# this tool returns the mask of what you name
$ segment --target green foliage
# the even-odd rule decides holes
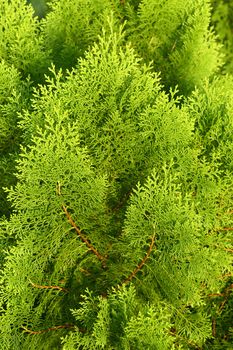
[[[172,86],[179,85],[181,91],[186,94],[190,92],[196,85],[199,86],[204,78],[211,77],[218,69],[221,64],[221,56],[219,52],[220,46],[216,43],[216,39],[212,29],[209,29],[210,17],[210,8],[209,1],[203,0],[194,1],[190,0],[185,0],[181,1],[175,0],[164,1],[142,0],[139,6],[137,19],[129,22],[130,30],[131,33],[130,38],[140,54],[145,58],[147,62],[153,60],[155,70],[161,71],[163,82],[167,87]]]
[[[77,239],[74,233],[70,231],[69,223],[64,218],[62,207],[64,201],[78,217],[80,228],[91,232],[93,242],[98,241],[97,237],[103,236],[103,226],[99,229],[100,223],[104,216],[103,200],[107,181],[102,177],[95,177],[85,151],[78,146],[77,131],[76,126],[66,128],[62,127],[64,115],[55,126],[53,121],[47,119],[46,130],[34,139],[34,143],[29,152],[23,152],[19,164],[20,169],[17,176],[20,181],[15,188],[9,191],[9,196],[18,214],[12,216],[7,229],[10,234],[15,234],[18,244],[10,249],[10,253],[6,260],[5,271],[3,278],[5,289],[3,300],[7,300],[7,295],[13,294],[9,300],[6,315],[2,317],[0,329],[3,344],[10,342],[10,348],[19,348],[23,338],[22,348],[28,348],[30,342],[29,337],[19,333],[17,337],[12,332],[8,333],[8,325],[13,323],[18,330],[22,325],[28,326],[29,319],[26,317],[30,309],[30,324],[38,326],[45,321],[47,324],[56,322],[62,318],[60,314],[62,307],[56,299],[57,293],[49,293],[42,304],[37,305],[40,292],[29,283],[42,284],[47,281],[57,284],[60,277],[70,279],[69,283],[77,285],[80,266],[75,266],[81,257],[85,257],[85,263],[94,269],[92,255],[86,256],[87,250]],[[72,254],[67,256],[67,247],[72,247]],[[48,307],[47,322],[43,315]],[[56,312],[51,312],[56,304],[58,308]],[[60,186],[62,193],[60,196],[57,187]],[[25,203],[26,198],[30,201]],[[66,314],[65,308],[62,313]]]
[[[233,72],[233,37],[232,32],[233,10],[233,6],[232,2],[224,0],[216,1],[217,0],[212,0],[213,6],[212,22],[218,35],[219,40],[222,44],[222,51],[225,57],[225,63],[223,68],[224,72],[231,73]]]
[[[18,128],[18,114],[22,109],[27,107],[29,97],[30,83],[22,80],[22,79],[16,68],[7,64],[5,61],[1,61],[0,66],[0,214],[9,214],[9,203],[6,202],[6,196],[2,188],[15,183],[14,168],[15,158],[17,158],[16,152],[18,151],[21,140],[21,134]]]
[[[2,36],[0,47],[0,288],[0,350],[57,349],[154,350],[231,349],[233,345],[232,318],[232,226],[233,177],[232,102],[233,83],[231,75],[218,74],[219,68],[224,67],[221,47],[210,24],[211,9],[209,0],[126,1],[52,0],[43,19],[39,20],[31,6],[24,2],[3,0],[1,4],[0,32]],[[220,16],[212,18],[212,23],[220,23]],[[214,4],[215,17],[221,5]]]
[[[83,296],[84,300],[81,304],[81,308],[73,311],[76,320],[81,321],[88,329],[87,333],[81,334],[78,330],[72,334],[63,339],[64,349],[130,349],[134,348],[139,349],[174,349],[172,336],[169,334],[171,311],[160,302],[154,307],[148,304],[143,306],[137,298],[135,288],[131,285],[129,288],[123,287],[118,290],[113,290],[107,299],[102,297],[94,298],[89,291]]]
[[[43,26],[43,34],[46,48],[52,52],[52,59],[55,64],[61,67],[67,68],[71,68],[77,63],[77,59],[82,56],[87,49],[97,38],[101,31],[102,26],[105,24],[107,15],[109,15],[112,8],[109,0],[97,0],[93,1],[89,0],[63,0],[59,1],[55,0],[50,3],[50,11],[47,16]]]
[[[17,112],[18,112],[27,106],[26,101],[29,85],[22,80],[20,75],[17,70],[12,66],[8,65],[5,61],[1,61],[0,66],[0,127],[1,131],[0,148],[0,153],[10,152],[8,151],[14,149],[15,145],[19,143],[19,138],[17,126]]]
[[[156,164],[161,166],[166,161],[170,161],[175,157],[178,163],[185,162],[187,167],[191,156],[187,147],[192,141],[192,135],[193,123],[186,111],[177,107],[179,99],[175,97],[175,92],[172,92],[170,97],[162,92],[158,77],[150,68],[144,65],[140,67],[140,61],[129,45],[123,50],[120,45],[123,40],[121,30],[118,36],[113,33],[104,37],[86,54],[85,59],[80,59],[78,65],[67,77],[65,83],[61,72],[55,73],[53,69],[54,78],[47,78],[47,87],[43,86],[34,93],[33,105],[34,111],[31,115],[25,112],[21,124],[26,133],[26,139],[30,138],[29,129],[33,133],[38,124],[43,127],[44,117],[48,110],[55,117],[58,109],[62,111],[69,109],[70,119],[78,119],[81,141],[86,145],[93,156],[93,161],[98,170],[109,175],[109,180],[115,184],[118,195],[117,199],[129,191],[133,185],[147,176]]]
[[[42,38],[39,34],[39,27],[37,19],[33,15],[33,11],[32,7],[27,5],[26,1],[18,0],[12,1],[2,0],[0,7],[1,18],[0,19],[0,58],[3,59],[10,64],[13,64],[23,75],[25,78],[29,73],[33,79],[37,81],[42,77],[48,64],[48,55],[43,50],[43,43]]]
[[[35,15],[39,17],[40,18],[44,18],[47,13],[48,9],[47,0],[27,0],[28,3],[31,3],[34,9],[35,13]]]
[[[222,169],[232,172],[233,168],[233,156],[232,152],[233,146],[232,130],[233,124],[232,104],[233,90],[233,81],[231,76],[217,77],[211,83],[207,81],[203,85],[200,90],[195,90],[187,101],[187,104],[190,111],[195,118],[196,122],[196,135],[198,139],[198,142],[201,146],[203,155],[208,158],[218,162]]]

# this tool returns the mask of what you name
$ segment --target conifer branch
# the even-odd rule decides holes
[[[71,324],[64,324],[66,325],[61,325],[47,328],[47,329],[40,330],[38,331],[34,331],[29,329],[24,326],[21,326],[22,330],[23,328],[24,333],[29,333],[27,334],[33,335],[42,334],[51,331],[55,331],[61,329],[71,329],[75,328],[75,326]],[[85,329],[79,329],[80,332],[85,333]]]
[[[106,268],[106,264],[105,263],[106,258],[99,253],[92,245],[88,240],[82,233],[78,226],[77,226],[75,222],[68,211],[66,207],[63,202],[62,207],[63,211],[64,211],[67,218],[72,227],[73,227],[80,238],[86,245],[97,257],[101,262],[103,268]],[[61,185],[59,181],[58,180],[56,188],[56,192],[60,197],[61,193]]]
[[[220,312],[222,311],[228,299],[229,295],[233,288],[233,284],[232,284],[228,286],[224,292],[224,295],[225,297],[223,301],[220,306],[219,311]]]
[[[92,245],[88,240],[82,233],[80,229],[78,227],[68,211],[64,204],[62,204],[63,211],[64,211],[67,218],[72,227],[73,227],[80,238],[86,245],[97,257],[101,262],[103,267],[105,268],[106,267],[105,260],[106,260],[105,257],[100,254]]]
[[[212,293],[207,295],[209,296],[207,297],[222,297],[226,295],[223,293]]]
[[[226,227],[224,228],[217,228],[216,231],[233,231],[233,227]]]
[[[178,333],[176,329],[177,328],[172,327],[169,332],[169,334],[175,337],[180,339],[185,342],[187,343],[185,344],[191,345],[189,346],[195,347],[196,350],[201,350],[201,348],[197,347],[197,345],[194,341],[188,340],[188,339],[184,337],[179,334]]]
[[[122,284],[126,284],[130,282],[142,268],[145,264],[149,257],[152,251],[155,241],[155,236],[152,236],[150,245],[148,250],[144,258],[143,259],[134,270],[128,277],[128,278],[123,281]]]
[[[218,310],[218,311],[220,314],[223,309],[228,299],[230,293],[233,289],[233,284],[229,285],[223,292],[224,293],[217,293],[209,294],[208,297],[224,297],[224,299],[220,305],[219,309]]]
[[[233,275],[232,273],[227,273],[225,274],[220,276],[219,279],[224,279],[225,278],[232,277]]]
[[[233,252],[233,249],[229,248],[224,248],[224,250],[229,252]]]
[[[207,295],[211,297],[214,296],[220,297],[224,296],[228,296],[228,295],[233,288],[233,284],[230,285],[225,289],[223,293],[217,293],[209,294]]]
[[[30,281],[31,285],[36,288],[41,289],[50,289],[62,291],[64,292],[68,292],[68,289],[62,287],[56,286],[52,286],[40,285],[34,284],[34,283]]]

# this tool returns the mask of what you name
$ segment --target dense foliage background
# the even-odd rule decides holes
[[[1,0],[0,5],[0,281],[0,349],[13,350],[23,349],[108,350],[233,349],[233,270],[232,265],[233,195],[233,5],[230,1],[200,0],[31,0]]]

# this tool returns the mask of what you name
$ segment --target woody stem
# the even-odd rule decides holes
[[[143,259],[134,270],[127,278],[127,279],[124,280],[122,284],[126,284],[130,282],[142,268],[145,264],[149,257],[152,251],[155,241],[155,236],[154,235],[151,239],[151,242],[148,250],[144,258]]]
[[[65,213],[66,216],[68,220],[72,227],[73,227],[80,238],[86,245],[97,257],[102,263],[102,266],[105,267],[105,257],[100,254],[92,245],[88,240],[82,233],[80,229],[78,227],[68,211],[64,204],[62,204],[62,208]]]

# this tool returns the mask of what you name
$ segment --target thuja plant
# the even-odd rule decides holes
[[[7,62],[2,62],[1,105],[1,186],[8,186],[8,198],[12,206],[12,213],[9,220],[3,219],[0,224],[1,270],[1,307],[0,332],[2,349],[54,348],[75,349],[187,349],[232,348],[232,236],[232,114],[231,110],[232,78],[225,77],[202,81],[214,74],[220,65],[221,57],[215,36],[209,28],[210,8],[208,1],[191,2],[117,1],[96,2],[52,1],[48,16],[39,23],[30,7],[23,2],[2,1],[1,33],[2,39],[1,56]],[[26,107],[27,89],[18,72],[25,78],[30,74],[34,82],[40,81],[50,59],[55,62],[46,78],[46,84],[36,87],[29,109],[22,112]],[[63,73],[58,67],[72,67],[96,39],[103,25],[107,31],[71,72]],[[16,187],[9,189],[10,184],[14,181],[14,162],[20,141],[24,145],[18,162]],[[113,33],[123,19],[128,19],[125,29],[126,35]],[[199,87],[186,100],[178,97],[177,82],[182,93],[190,94],[195,85]],[[164,93],[158,74],[151,71],[161,70],[161,77],[169,94]],[[3,195],[1,201],[1,213],[9,213]],[[106,27],[106,16],[113,9],[111,27]],[[129,39],[143,59],[139,58],[128,44]],[[155,61],[150,65],[142,64],[151,60]]]
[[[231,165],[221,156],[222,152],[230,157],[230,140],[218,131],[227,128],[232,115],[221,84],[231,87],[231,80],[210,82],[197,90],[182,103],[176,88],[165,94],[158,74],[154,72],[151,65],[145,65],[126,41],[121,27],[116,33],[113,18],[108,29],[70,72],[64,73],[52,65],[45,84],[35,89],[30,108],[20,113],[20,126],[23,142],[17,166],[17,185],[6,189],[13,210],[9,220],[3,219],[0,226],[1,244],[0,334],[2,349],[87,349],[120,349],[208,349],[213,346],[218,349],[232,345],[231,313],[232,267],[232,181]],[[223,95],[221,108],[217,99],[220,90]],[[216,119],[210,122],[211,110]],[[216,142],[209,137],[217,133]]]

